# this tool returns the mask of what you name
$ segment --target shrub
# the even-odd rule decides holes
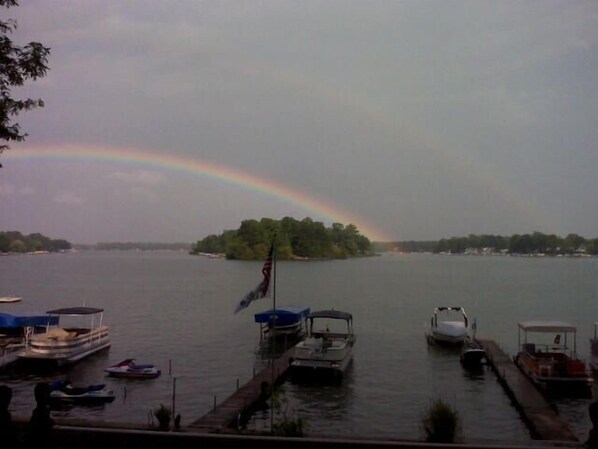
[[[438,399],[432,403],[423,419],[423,426],[427,442],[440,443],[453,443],[457,434],[459,423],[459,417],[458,412],[449,405],[445,403],[442,400]]]

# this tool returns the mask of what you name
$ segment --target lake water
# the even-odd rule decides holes
[[[423,334],[435,305],[463,306],[471,318],[477,318],[478,337],[496,340],[510,355],[517,350],[517,321],[536,319],[567,320],[578,326],[578,353],[587,359],[593,322],[598,320],[598,259],[532,258],[386,254],[380,257],[342,261],[281,262],[277,264],[276,285],[277,305],[306,305],[314,310],[332,308],[353,313],[357,339],[354,362],[341,385],[284,384],[290,414],[305,417],[309,434],[406,439],[421,439],[421,418],[434,399],[442,398],[460,412],[463,441],[530,442],[529,434],[491,371],[472,376],[462,369],[457,354],[428,347]],[[23,296],[21,303],[0,304],[2,312],[43,312],[53,308],[84,305],[105,308],[104,321],[111,327],[112,347],[63,371],[41,373],[17,368],[1,375],[0,380],[15,389],[11,409],[14,415],[29,415],[34,406],[33,389],[34,382],[68,377],[76,384],[107,383],[117,394],[116,400],[106,406],[55,411],[54,415],[136,423],[148,423],[148,412],[162,403],[170,406],[176,377],[176,412],[181,414],[184,427],[234,391],[238,382],[245,383],[264,363],[258,352],[259,330],[252,314],[271,307],[270,299],[261,300],[235,315],[233,311],[240,298],[261,280],[261,262],[239,262],[191,256],[181,252],[84,252],[73,254],[0,257],[0,296]],[[128,381],[106,378],[102,369],[129,356],[159,365],[164,375],[152,381]],[[561,400],[556,405],[582,441],[590,426],[587,411],[590,398]],[[248,428],[268,428],[268,411],[255,415]]]

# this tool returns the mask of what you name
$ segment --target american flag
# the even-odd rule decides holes
[[[263,280],[252,290],[244,296],[237,306],[234,313],[236,313],[245,308],[253,301],[268,296],[270,283],[270,280],[273,262],[273,256],[274,244],[272,244],[267,258],[262,268]]]

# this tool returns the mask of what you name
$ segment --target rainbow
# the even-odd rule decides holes
[[[310,213],[316,214],[318,218],[331,222],[338,222],[346,225],[353,224],[358,228],[361,234],[374,241],[391,241],[395,239],[366,221],[348,213],[325,201],[308,195],[298,190],[237,169],[216,164],[194,158],[129,148],[113,147],[68,145],[38,146],[17,147],[4,153],[5,161],[34,159],[41,160],[94,161],[138,165],[157,169],[184,172],[244,187],[259,193],[293,204]]]

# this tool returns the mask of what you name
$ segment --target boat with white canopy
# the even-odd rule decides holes
[[[584,360],[577,356],[576,347],[576,327],[569,323],[560,321],[526,321],[518,323],[518,341],[519,351],[514,360],[516,364],[536,385],[549,388],[564,387],[591,387],[593,380],[587,370]]]
[[[292,370],[296,373],[315,372],[327,372],[335,374],[342,374],[353,359],[353,348],[356,338],[353,332],[353,317],[351,313],[335,310],[324,310],[311,313],[308,317],[308,337],[296,344],[291,366]]]

